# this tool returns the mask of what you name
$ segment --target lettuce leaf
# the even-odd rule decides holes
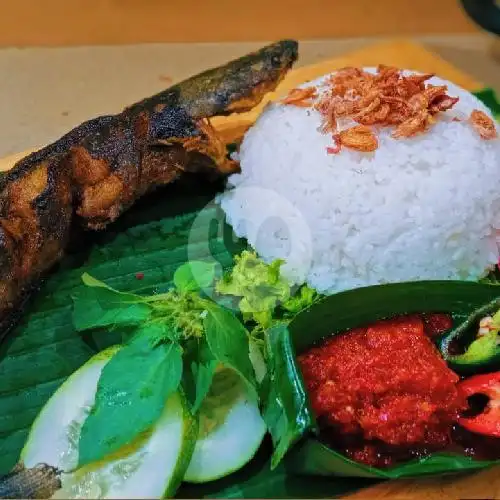
[[[217,283],[215,288],[216,292],[222,295],[231,295],[240,298],[238,305],[245,321],[254,321],[260,330],[265,330],[271,327],[274,320],[280,316],[278,309],[282,308],[289,313],[295,314],[312,304],[317,295],[314,290],[306,286],[302,286],[296,291],[292,290],[292,285],[281,273],[281,266],[285,261],[278,259],[267,265],[254,251],[245,250],[240,255],[235,257],[235,267]]]

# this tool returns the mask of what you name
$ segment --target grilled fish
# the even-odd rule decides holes
[[[50,498],[57,490],[61,488],[60,472],[56,469],[45,464],[41,464],[28,470],[21,465],[17,465],[10,473],[0,479],[0,498],[7,498],[12,499],[23,498]]]
[[[227,158],[225,146],[210,123],[209,118],[248,111],[258,104],[267,92],[274,90],[298,57],[298,43],[292,40],[285,40],[270,45],[220,67],[203,72],[160,93],[129,106],[117,115],[101,116],[83,123],[55,142],[21,160],[0,179],[0,338],[13,326],[17,310],[39,281],[63,257],[71,229],[76,226],[91,230],[101,230],[116,219],[144,194],[159,186],[174,182],[188,172],[208,178],[224,176],[237,170],[238,166]]]

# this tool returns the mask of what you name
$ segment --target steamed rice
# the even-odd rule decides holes
[[[316,110],[274,103],[268,106],[244,138],[239,153],[242,172],[229,178],[226,192],[219,197],[219,202],[236,234],[246,238],[265,261],[281,258],[286,261],[283,270],[286,276],[297,283],[306,282],[320,292],[328,293],[371,284],[426,279],[477,279],[498,262],[500,233],[500,139],[484,141],[466,121],[452,121],[454,115],[464,119],[476,108],[492,116],[484,105],[471,94],[447,81],[433,78],[427,82],[434,85],[448,85],[448,95],[461,97],[459,103],[425,133],[408,139],[392,139],[390,127],[378,129],[379,147],[374,153],[361,153],[344,148],[338,155],[327,155],[326,148],[332,145],[331,135],[318,132],[322,119]],[[319,85],[321,78],[307,85]]]

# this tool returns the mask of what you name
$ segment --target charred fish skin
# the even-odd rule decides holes
[[[268,92],[273,91],[296,61],[298,57],[298,43],[294,40],[282,40],[239,58],[219,67],[205,71],[178,84],[163,92],[135,104],[124,110],[136,114],[144,111],[149,114],[164,107],[179,107],[185,110],[187,116],[194,120],[248,111],[257,105]]]
[[[49,148],[48,153],[52,156],[61,150],[65,158],[60,162],[69,163],[75,188],[76,214],[83,225],[91,229],[101,229],[114,220],[140,196],[155,187],[176,180],[185,170],[196,171],[197,165],[206,173],[210,172],[225,175],[238,169],[234,162],[227,161],[224,146],[206,119],[215,116],[248,111],[260,102],[266,93],[275,89],[299,55],[297,42],[286,40],[271,45],[217,68],[206,71],[125,109],[120,115],[102,117],[84,124],[84,134],[77,130],[63,138],[66,148],[58,144]],[[173,153],[167,150],[180,144],[187,153],[201,153],[212,160],[213,165],[192,161],[197,155],[174,155],[178,161],[170,162]],[[151,168],[151,147],[162,145],[166,162],[159,169],[161,150],[156,149],[155,168]]]
[[[42,464],[29,469],[25,468],[21,465],[16,466],[13,471],[0,479],[0,499],[43,499],[50,498],[57,490],[61,488],[60,473],[55,468]]]
[[[13,327],[20,314],[19,306],[35,289],[40,280],[63,256],[72,227],[77,226],[93,230],[102,229],[115,220],[139,198],[156,187],[173,182],[187,172],[203,175],[203,179],[224,176],[237,170],[238,166],[227,158],[225,146],[207,119],[213,116],[247,111],[260,102],[267,92],[274,90],[298,57],[298,44],[290,39],[273,44],[214,69],[209,70],[175,85],[169,89],[126,108],[120,114],[102,116],[86,121],[53,143],[23,158],[8,172],[0,178],[0,340]]]

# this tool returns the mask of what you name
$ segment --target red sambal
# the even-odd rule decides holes
[[[319,420],[328,431],[329,437],[342,451],[355,460],[374,466],[387,466],[399,459],[405,459],[445,448],[452,442],[452,427],[461,412],[467,408],[467,403],[457,390],[458,376],[448,368],[430,338],[451,326],[451,318],[413,315],[381,321],[367,327],[353,330],[333,337],[299,357],[299,361],[315,412]]]

